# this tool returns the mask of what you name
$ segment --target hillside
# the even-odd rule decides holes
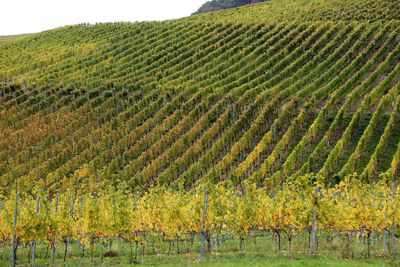
[[[323,174],[329,182],[336,182],[349,173],[358,172],[365,181],[375,181],[383,172],[398,178],[400,157],[400,99],[399,95],[400,65],[400,33],[399,22],[400,6],[397,1],[325,0],[283,0],[263,3],[170,21],[145,23],[123,23],[70,26],[36,34],[0,44],[0,191],[7,195],[17,177],[19,186],[29,193],[36,179],[51,195],[58,191],[78,186],[89,191],[98,182],[108,185],[125,179],[133,189],[158,184],[176,186],[182,182],[187,188],[199,181],[209,180],[214,181],[230,180],[237,184],[246,179],[262,184],[266,182],[276,185],[291,176],[312,172]]]
[[[4,36],[0,36],[0,43],[12,41],[14,41],[24,37],[26,37],[32,34],[19,34],[21,35],[16,35]]]
[[[226,9],[238,7],[251,4],[268,1],[269,0],[213,0],[205,3],[192,15],[211,12],[223,9]]]
[[[376,21],[380,21],[387,22],[391,20],[400,20],[399,6],[399,2],[392,0],[384,0],[380,1],[374,0],[351,0],[347,1],[343,0],[272,0],[272,1],[244,6],[238,9],[232,9],[209,13],[198,16],[193,16],[189,19],[197,19],[218,22],[240,22],[247,23],[251,22],[262,23],[278,23],[284,21],[306,22],[307,21],[335,21],[360,22],[365,21],[369,22]]]

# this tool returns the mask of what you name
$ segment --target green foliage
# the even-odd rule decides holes
[[[245,5],[257,3],[261,2],[270,1],[268,0],[213,0],[207,2],[200,7],[193,15],[199,14],[216,11],[218,10],[239,7]]]

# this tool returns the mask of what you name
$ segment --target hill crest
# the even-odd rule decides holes
[[[206,13],[224,9],[234,8],[246,5],[262,2],[268,1],[270,0],[213,0],[205,3],[195,12],[191,15]]]

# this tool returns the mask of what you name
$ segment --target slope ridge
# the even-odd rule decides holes
[[[381,21],[400,20],[400,15],[399,11],[400,5],[399,1],[387,0],[379,1],[375,0],[281,0],[273,0],[254,4],[234,9],[222,10],[215,12],[205,14],[199,19],[208,18],[206,19],[220,22],[225,21],[248,22],[259,22],[274,23],[282,21],[340,21]],[[189,19],[197,20],[197,16],[194,16]]]
[[[195,12],[192,14],[199,14],[216,11],[218,10],[239,7],[244,5],[253,4],[255,3],[268,1],[270,0],[211,0],[213,1],[208,1],[205,3]]]

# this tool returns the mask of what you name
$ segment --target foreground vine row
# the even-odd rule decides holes
[[[93,249],[96,243],[106,243],[116,238],[123,238],[129,242],[143,245],[150,236],[161,242],[167,242],[186,239],[196,233],[204,235],[210,250],[212,240],[219,236],[231,234],[242,241],[251,229],[274,232],[280,237],[286,237],[289,243],[289,256],[291,252],[291,242],[295,236],[304,231],[321,231],[327,233],[338,233],[345,236],[354,233],[365,238],[368,249],[367,257],[370,255],[370,243],[374,234],[383,234],[389,239],[392,235],[393,249],[395,232],[400,226],[400,213],[398,207],[400,203],[400,187],[393,184],[385,177],[379,182],[373,185],[363,185],[356,175],[350,175],[334,187],[324,186],[322,177],[311,174],[299,177],[282,185],[279,189],[273,189],[267,185],[261,188],[247,181],[242,189],[235,189],[228,182],[215,185],[199,186],[189,191],[183,190],[173,190],[163,187],[155,187],[144,193],[137,192],[131,193],[123,181],[116,187],[110,187],[106,190],[82,195],[75,192],[67,192],[50,199],[37,187],[36,197],[21,194],[16,202],[15,198],[1,201],[0,218],[0,241],[3,246],[7,246],[13,238],[14,219],[16,218],[16,248],[22,245],[28,248],[44,242],[54,250],[64,244],[66,252],[71,240],[77,240],[89,249]],[[14,216],[17,204],[17,217]]]

